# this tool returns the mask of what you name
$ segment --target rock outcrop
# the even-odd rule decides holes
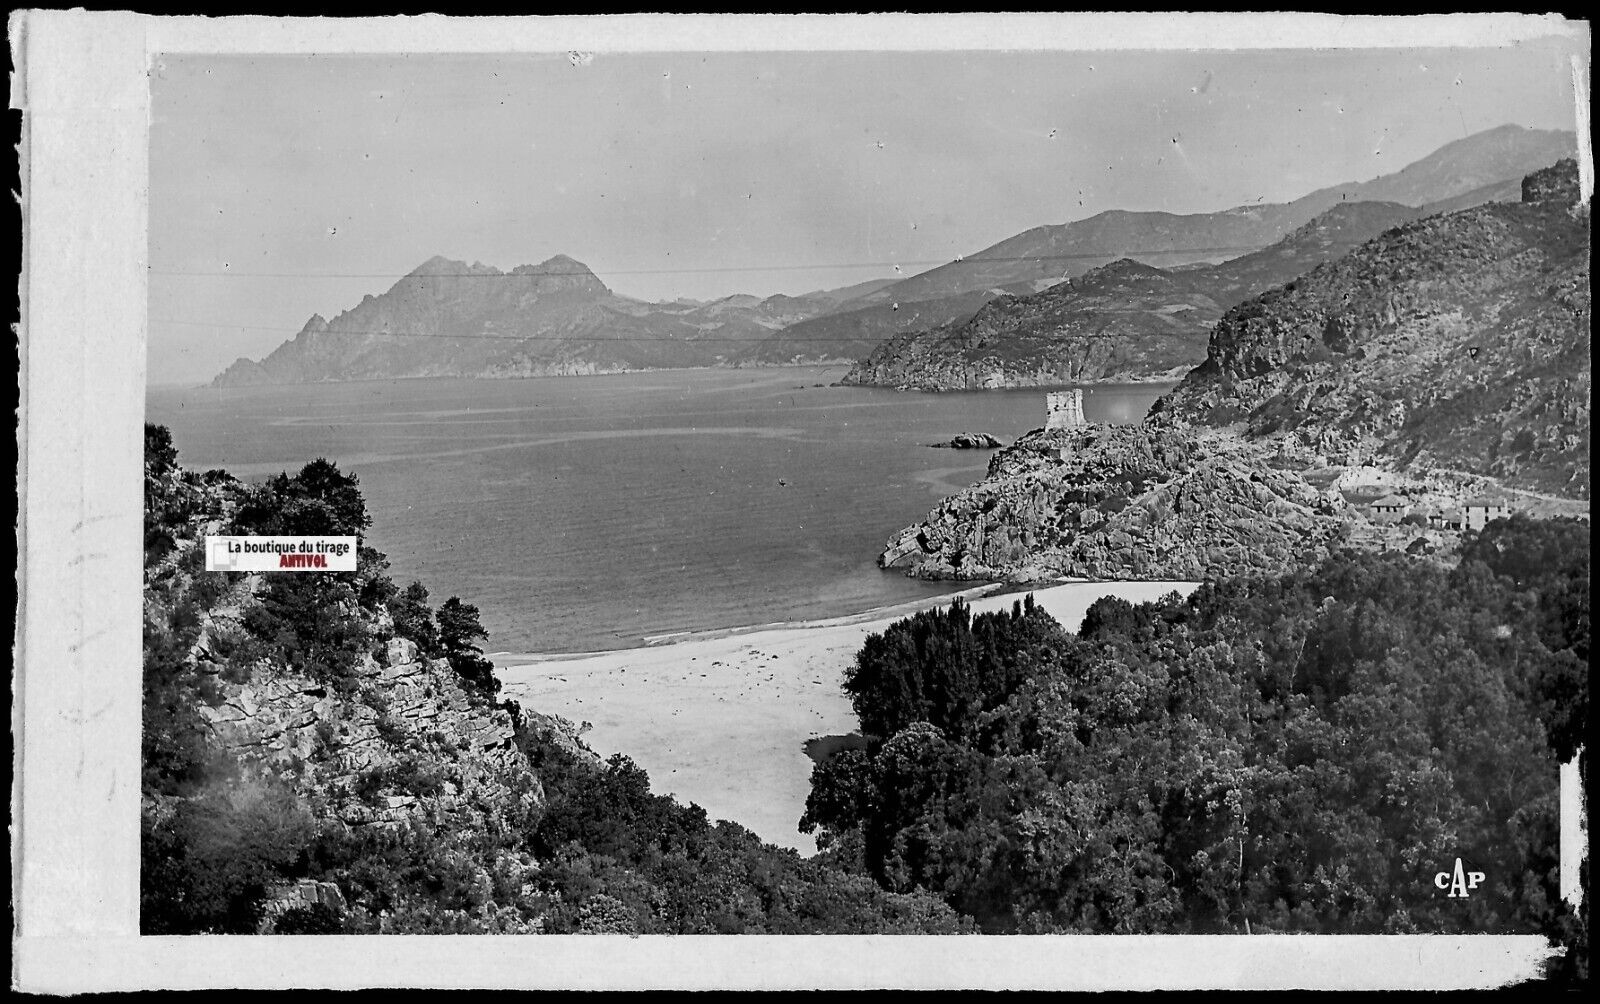
[[[507,710],[472,701],[447,661],[420,659],[413,641],[392,637],[377,657],[369,653],[361,662],[353,688],[344,693],[262,663],[247,683],[233,683],[219,675],[216,682],[217,703],[199,708],[221,746],[236,757],[295,777],[297,790],[349,826],[397,826],[420,816],[435,824],[448,819],[452,828],[480,829],[496,819],[525,817],[542,803],[542,790],[515,741],[517,724]],[[433,775],[419,795],[411,774],[420,763]]]
[[[1525,203],[1554,202],[1570,207],[1577,205],[1582,198],[1576,161],[1570,158],[1566,158],[1549,167],[1528,175],[1523,181],[1521,187],[1521,201]]]
[[[1489,205],[1418,220],[1381,235],[1347,256],[1231,309],[1212,331],[1206,360],[1151,410],[1206,425],[1240,424],[1250,438],[1288,437],[1323,455],[1356,452],[1408,470],[1443,469],[1496,478],[1508,484],[1579,498],[1590,497],[1590,228],[1587,208],[1575,209],[1576,165],[1566,161],[1530,177],[1523,189],[1533,202]]]
[[[1003,445],[999,439],[989,433],[959,433],[948,442],[932,444],[936,448],[972,449],[996,449]]]
[[[1101,579],[1194,579],[1281,567],[1322,554],[1348,535],[1349,514],[1339,496],[1314,489],[1294,474],[1267,466],[1256,451],[1226,436],[1173,424],[1134,426],[1095,425],[1030,433],[993,457],[984,480],[942,501],[924,520],[897,533],[887,544],[878,563],[923,578],[1042,580],[1065,576]]]

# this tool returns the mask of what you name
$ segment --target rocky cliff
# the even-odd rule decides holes
[[[1583,499],[1590,494],[1590,228],[1588,207],[1576,208],[1576,165],[1570,160],[1528,177],[1522,203],[1496,203],[1422,219],[1385,233],[1348,255],[1230,310],[1212,332],[1206,358],[1152,412],[1210,425],[1240,423],[1249,438],[1284,437],[1323,453],[1358,451],[1400,468],[1423,470],[1433,467],[1490,476],[1511,484]]]
[[[1347,537],[1350,514],[1338,495],[1315,490],[1293,473],[1262,465],[1257,452],[1225,435],[1178,426],[1092,426],[1033,432],[992,457],[984,480],[940,502],[924,521],[903,529],[888,542],[878,564],[919,577],[1036,581],[1064,576],[1109,579],[1191,580],[1281,567],[1321,555]]]
[[[453,597],[434,609],[422,584],[396,588],[383,555],[363,544],[354,572],[245,573],[205,571],[206,535],[325,534],[363,536],[370,523],[355,480],[324,459],[256,484],[244,485],[221,471],[180,471],[167,430],[146,425],[144,643],[142,677],[140,931],[145,934],[907,933],[954,933],[972,925],[925,892],[889,892],[861,873],[764,844],[740,826],[650,791],[650,777],[620,753],[602,761],[578,738],[582,727],[497,699],[493,669],[473,640],[484,638],[476,608]]]
[[[426,658],[409,638],[397,637],[388,614],[351,602],[329,603],[315,618],[331,636],[368,638],[345,673],[312,672],[326,661],[291,654],[322,642],[281,628],[264,638],[253,616],[273,601],[263,576],[203,572],[200,534],[177,537],[175,548],[147,569],[144,829],[147,931],[171,933],[171,916],[189,909],[238,933],[242,923],[267,934],[314,917],[347,933],[428,930],[535,934],[542,930],[540,909],[523,888],[540,873],[537,861],[506,834],[531,828],[546,809],[546,791],[529,763],[526,746],[538,736],[556,734],[598,770],[599,758],[582,747],[572,723],[495,703],[470,690],[445,658]],[[431,868],[453,888],[447,896],[396,873],[396,860]],[[234,504],[223,501],[218,517],[198,529],[221,533]],[[233,904],[222,915],[193,904],[213,897]],[[150,882],[188,890],[179,893],[149,888]],[[175,767],[181,753],[194,761]]]

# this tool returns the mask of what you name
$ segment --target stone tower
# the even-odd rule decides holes
[[[1086,425],[1082,407],[1082,389],[1073,389],[1068,391],[1050,392],[1047,397],[1047,429],[1069,428]]]

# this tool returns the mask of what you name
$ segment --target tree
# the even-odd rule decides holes
[[[866,734],[886,737],[920,720],[957,735],[973,727],[981,713],[1002,703],[1032,670],[1043,652],[1070,645],[1072,640],[1044,610],[1034,605],[1031,595],[1013,605],[1013,610],[973,615],[970,606],[958,598],[948,608],[923,611],[867,638],[843,684]]]
[[[290,668],[313,679],[341,687],[353,685],[353,672],[371,642],[370,629],[360,611],[356,590],[336,576],[320,574],[282,574],[269,576],[259,595],[259,603],[247,608],[242,621],[247,631],[276,650]]]
[[[176,469],[178,452],[173,444],[170,430],[164,426],[148,423],[144,424],[144,460],[147,482],[153,478],[162,478]]]
[[[359,480],[355,474],[342,474],[336,465],[324,458],[317,458],[304,466],[291,483],[294,496],[319,503],[326,508],[336,535],[362,535],[370,528],[371,520],[359,489]]]
[[[1556,756],[1570,756],[1587,713],[1588,528],[1507,521],[1468,543],[1460,569],[1352,550],[1292,574],[1232,578],[1150,604],[1105,599],[1092,606],[1077,639],[1033,625],[1021,611],[993,621],[946,612],[899,621],[864,644],[849,686],[863,726],[889,738],[815,770],[805,820],[858,858],[884,888],[932,890],[986,931],[1395,933],[1564,931],[1551,861]],[[1415,880],[1420,864],[1458,856],[1504,881],[1464,903],[1446,900]]]
[[[423,657],[437,657],[442,654],[439,632],[429,600],[428,589],[419,581],[414,581],[389,601],[388,608],[393,619],[395,635],[414,641]]]
[[[825,849],[839,836],[871,817],[877,787],[872,775],[872,761],[863,750],[844,749],[814,766],[811,777],[811,789],[799,827],[801,832],[810,833],[820,827],[823,832],[818,846]]]
[[[144,520],[145,561],[147,565],[153,564],[171,552],[193,508],[193,494],[178,476],[177,451],[173,445],[170,431],[163,426],[146,423],[144,429]]]
[[[358,477],[341,473],[335,464],[322,457],[305,465],[293,478],[283,472],[252,488],[241,503],[235,517],[235,530],[238,534],[360,536],[370,528],[371,520],[360,492]]]
[[[500,681],[494,676],[492,663],[483,657],[482,649],[475,643],[479,639],[487,639],[487,634],[481,624],[478,607],[463,602],[457,597],[451,597],[442,605],[437,614],[439,646],[454,669],[471,688],[491,700],[500,687]]]

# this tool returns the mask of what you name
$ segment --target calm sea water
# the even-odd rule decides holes
[[[938,499],[981,478],[991,452],[929,449],[960,431],[989,432],[1007,441],[1044,424],[1044,390],[929,395],[830,386],[845,370],[837,367],[659,372],[596,377],[494,381],[418,380],[269,388],[150,390],[146,420],[169,425],[185,467],[222,467],[245,479],[290,470],[322,455],[358,476],[374,520],[369,542],[389,556],[397,582],[424,581],[437,603],[454,594],[480,607],[493,651],[557,653],[622,648],[670,633],[842,615],[954,590],[959,585],[918,582],[875,567],[875,558],[892,532],[923,517]],[[1136,422],[1168,384],[1085,389],[1085,413],[1090,421]]]

